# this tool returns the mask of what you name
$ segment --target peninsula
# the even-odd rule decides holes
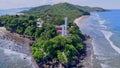
[[[36,7],[26,11],[24,11],[20,12],[25,14],[19,15],[12,15],[0,16],[0,26],[5,28],[12,33],[16,33],[20,35],[20,37],[29,39],[33,42],[29,42],[32,53],[32,57],[33,56],[35,61],[36,61],[39,68],[52,68],[52,67],[56,68],[60,67],[61,68],[66,68],[75,67],[80,68],[84,67],[82,61],[86,56],[86,45],[84,42],[86,39],[85,35],[83,35],[78,26],[74,22],[75,19],[84,15],[90,15],[90,12],[93,11],[105,11],[105,10],[101,8],[97,8],[85,7],[80,6],[67,3],[58,3],[60,4],[50,5],[46,5],[38,7]],[[64,27],[62,28],[63,25],[65,25],[64,19],[65,17],[69,18],[66,20],[67,24],[66,30],[66,34],[62,35],[64,31]]]

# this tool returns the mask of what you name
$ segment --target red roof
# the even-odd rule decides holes
[[[63,31],[61,30],[57,30],[58,33],[61,33]]]

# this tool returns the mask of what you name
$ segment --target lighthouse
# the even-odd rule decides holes
[[[68,18],[66,16],[65,18],[65,35],[67,35],[67,22]]]
[[[62,25],[62,36],[65,36],[65,25]]]
[[[68,18],[66,16],[65,18],[64,21],[65,19],[65,24],[61,26],[62,28],[62,34],[61,32],[62,36],[67,36],[67,22]]]

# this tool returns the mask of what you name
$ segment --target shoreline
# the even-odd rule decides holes
[[[13,32],[12,34],[10,31],[6,30],[6,28],[4,27],[0,27],[0,31],[4,33],[6,39],[7,38],[9,40],[13,40],[14,42],[19,43],[25,44],[26,42],[29,43],[33,42],[33,41],[27,38],[24,38],[22,37],[18,34]]]
[[[89,17],[91,15],[84,15],[82,16],[81,16],[75,19],[73,23],[77,24],[78,28],[80,23],[80,22],[85,19]]]
[[[83,61],[82,64],[83,62],[84,68],[93,68],[92,60],[94,52],[93,50],[92,41],[92,40],[89,36],[88,38],[89,34],[88,36],[87,34],[86,39],[84,42],[86,46],[86,56]],[[75,19],[74,21],[75,25],[76,23],[79,28],[80,23],[85,19],[89,17],[89,15],[84,15],[80,17]]]
[[[5,35],[6,36],[5,39],[7,36],[7,39],[12,41],[16,43],[22,43],[23,44],[27,42],[30,43],[31,41],[29,39],[21,37],[19,34],[15,33],[11,33],[11,32],[6,30],[4,27],[0,27],[0,31],[2,31]],[[92,68],[91,63],[92,62],[91,59],[92,55],[91,52],[92,54],[91,50],[92,51],[91,47],[92,49],[91,43],[91,39],[87,39],[84,43],[86,44],[87,48],[87,55],[83,61],[82,59],[82,62],[85,67],[86,68]],[[84,15],[86,16],[82,16],[74,20],[74,23],[78,25],[77,26],[79,25],[82,20],[87,18],[88,17],[90,16],[88,15]],[[34,60],[32,54],[28,54],[31,56],[31,60],[35,67],[36,68],[38,68],[38,66],[36,62]],[[31,52],[31,50],[28,51]],[[29,48],[30,50],[30,45]],[[89,62],[88,63],[88,61],[89,61]]]
[[[7,42],[7,40],[12,42],[17,45],[17,50],[15,45],[11,46],[7,45],[9,46],[6,45],[5,47],[3,46],[0,47],[0,49],[3,49],[5,54],[9,54],[7,55],[14,54],[18,54],[22,55],[20,56],[21,58],[22,60],[22,58],[26,60],[26,59],[32,62],[29,63],[31,63],[33,68],[39,68],[36,62],[34,61],[31,50],[30,48],[31,48],[29,44],[34,41],[29,40],[31,39],[21,37],[20,35],[16,33],[12,33],[9,31],[7,31],[5,27],[0,27],[0,32],[2,35],[1,34],[2,38],[0,39],[6,40]],[[21,48],[25,48],[26,49],[27,47],[27,52],[22,51],[23,49]],[[7,51],[11,52],[10,53],[10,54],[6,52]]]

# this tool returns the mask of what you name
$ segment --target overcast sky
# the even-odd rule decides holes
[[[85,6],[100,7],[106,8],[109,9],[120,9],[120,0],[0,0],[0,9],[6,9],[15,8],[30,7],[38,6],[48,4],[54,4],[62,2],[68,2],[74,4]]]

